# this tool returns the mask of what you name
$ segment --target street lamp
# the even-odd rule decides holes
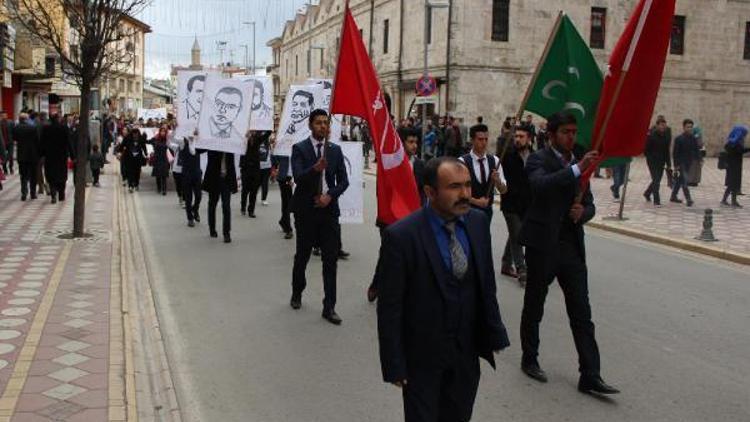
[[[248,63],[248,51],[249,45],[246,44],[242,44],[238,46],[240,47],[244,47],[245,51],[244,62],[243,60],[243,65],[247,72],[249,64]]]
[[[424,52],[423,55],[423,78],[427,78],[429,76],[428,67],[428,41],[430,34],[431,25],[429,25],[429,19],[433,8],[446,8],[450,7],[450,3],[444,0],[440,1],[436,0],[425,0],[424,38],[423,43]],[[427,103],[422,104],[422,151],[422,156],[424,159],[425,151],[425,139],[427,132]]]
[[[255,75],[256,69],[256,46],[255,48],[256,40],[256,22],[254,21],[246,21],[242,23],[244,24],[242,25],[251,25],[253,28],[253,36],[252,45],[253,47],[252,74]]]

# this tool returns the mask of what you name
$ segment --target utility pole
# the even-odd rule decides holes
[[[423,41],[423,78],[429,78],[428,63],[428,41],[430,38],[431,27],[430,22],[431,15],[434,8],[446,8],[450,5],[446,2],[441,2],[426,0],[424,1],[425,7],[424,32]],[[422,107],[422,114],[421,118],[422,122],[422,139],[421,141],[422,157],[424,157],[425,151],[425,142],[424,142],[427,132],[427,103],[421,105]]]
[[[251,25],[253,30],[252,47],[253,47],[252,64],[252,74],[255,75],[256,71],[256,23],[257,22],[253,21],[247,22],[247,21],[242,23],[245,25]]]
[[[239,46],[242,47],[244,47],[245,51],[245,53],[243,65],[245,67],[246,71],[246,73],[249,69],[248,58],[248,50],[249,46],[247,44],[243,44]]]

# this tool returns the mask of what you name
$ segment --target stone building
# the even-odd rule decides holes
[[[516,113],[559,11],[564,11],[571,17],[603,68],[637,0],[440,0],[449,7],[433,8],[428,16],[428,70],[438,80],[438,103],[428,106],[428,113],[449,114],[465,118],[470,125],[481,114],[496,135],[504,118]],[[665,115],[671,126],[678,127],[683,118],[692,118],[702,127],[711,154],[719,148],[732,125],[739,122],[750,123],[750,0],[678,0],[669,57],[655,113]],[[379,75],[384,91],[392,95],[394,116],[403,117],[408,113],[414,96],[416,82],[423,72],[425,9],[423,0],[350,0],[352,10]],[[273,63],[268,69],[276,84],[277,101],[282,101],[289,86],[312,77],[333,77],[345,0],[321,0],[287,22],[281,35],[268,43],[273,50]],[[414,106],[411,113],[419,116],[420,106]]]

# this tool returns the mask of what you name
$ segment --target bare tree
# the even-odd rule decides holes
[[[138,31],[135,25],[126,25],[128,19],[143,10],[152,0],[16,0],[9,2],[10,16],[31,34],[60,56],[63,73],[71,78],[80,89],[80,120],[76,150],[73,237],[84,237],[86,166],[88,157],[89,123],[91,104],[91,91],[106,73],[115,73],[127,68],[132,62],[135,51],[135,36]]]

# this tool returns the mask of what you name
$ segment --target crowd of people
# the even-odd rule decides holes
[[[562,290],[579,359],[580,392],[615,395],[619,390],[603,382],[589,301],[583,225],[594,217],[595,207],[590,190],[580,191],[579,180],[586,169],[598,163],[598,152],[583,152],[576,146],[577,124],[575,116],[561,111],[537,126],[531,117],[505,119],[492,152],[489,128],[480,116],[470,128],[459,118],[444,115],[424,128],[415,118],[402,119],[397,128],[414,175],[422,207],[409,216],[390,225],[378,220],[382,244],[367,299],[377,304],[381,362],[384,380],[403,388],[406,421],[439,420],[469,420],[479,380],[478,362],[479,356],[494,364],[493,353],[508,347],[509,341],[497,301],[490,228],[497,196],[508,233],[501,260],[501,274],[516,279],[525,289],[521,325],[521,371],[542,384],[549,380],[539,362],[540,328],[548,287],[556,278]],[[159,195],[168,195],[170,175],[190,229],[200,223],[202,192],[208,193],[208,236],[218,238],[216,209],[221,201],[223,241],[231,243],[231,196],[240,192],[240,212],[248,218],[256,218],[257,195],[266,207],[271,181],[279,185],[281,216],[278,223],[285,239],[296,238],[289,305],[299,311],[307,285],[306,268],[312,254],[321,255],[324,293],[322,318],[335,325],[343,323],[336,311],[337,261],[349,255],[342,248],[338,199],[350,185],[341,148],[330,140],[330,116],[323,110],[313,110],[309,118],[310,138],[294,145],[290,157],[275,156],[273,131],[248,131],[246,152],[238,157],[231,153],[203,150],[195,146],[198,133],[179,139],[174,136],[174,119],[133,121],[106,115],[94,128],[85,153],[77,152],[79,116],[60,116],[23,112],[13,123],[0,111],[0,156],[5,174],[15,172],[14,161],[21,176],[21,200],[36,199],[39,194],[49,194],[51,202],[64,201],[68,171],[79,158],[88,161],[87,181],[99,188],[99,176],[111,151],[118,163],[121,182],[131,194],[139,190],[144,167],[149,166]],[[677,195],[682,191],[688,206],[693,204],[689,189],[697,161],[702,160],[700,132],[689,118],[683,122],[683,132],[673,140],[665,119],[660,115],[647,136],[645,154],[652,179],[643,197],[660,207],[660,184],[665,171],[671,180],[671,202],[681,202]],[[739,207],[743,155],[750,150],[744,145],[748,127],[736,126],[729,135],[718,165],[727,171],[722,206]],[[367,157],[373,144],[365,122],[354,120],[344,126],[343,139],[362,142]],[[622,183],[621,169],[612,170],[616,185]],[[619,186],[613,186],[613,196],[619,194]]]

